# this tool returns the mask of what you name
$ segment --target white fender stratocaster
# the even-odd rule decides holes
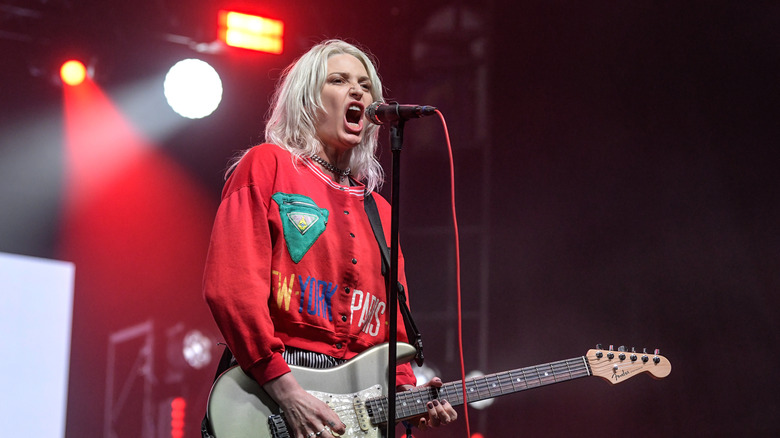
[[[388,344],[383,344],[367,350],[346,363],[334,368],[324,369],[313,369],[291,366],[292,373],[302,387],[330,406],[347,426],[346,433],[341,436],[348,438],[383,438],[387,420],[386,395]],[[588,350],[586,356],[493,374],[466,380],[466,390],[468,403],[587,376],[599,376],[615,385],[645,371],[655,378],[665,378],[671,371],[671,365],[667,359],[657,354],[604,350],[600,349]],[[284,418],[279,407],[257,383],[236,366],[223,373],[214,384],[208,401],[207,414],[216,438],[290,438]],[[427,402],[437,398],[447,399],[454,406],[464,404],[461,380],[445,384],[437,391],[432,388],[420,388],[396,394],[396,422],[425,414]],[[416,351],[410,344],[398,343],[397,348],[398,363],[406,363],[414,357]]]

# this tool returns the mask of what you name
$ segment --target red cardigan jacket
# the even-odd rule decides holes
[[[261,385],[289,371],[281,353],[286,345],[326,354],[338,358],[349,359],[369,347],[388,341],[387,300],[379,250],[363,205],[364,186],[349,187],[336,184],[308,159],[295,160],[289,152],[275,145],[264,144],[250,149],[239,163],[225,185],[213,228],[204,277],[204,295],[218,326],[241,367]],[[390,233],[390,206],[381,196],[374,194],[386,236]],[[415,378],[408,363],[398,366],[397,385],[415,384]],[[407,341],[399,311],[398,341]],[[402,257],[399,261],[399,279],[406,288]]]

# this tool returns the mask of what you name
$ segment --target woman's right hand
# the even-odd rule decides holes
[[[346,433],[346,426],[332,409],[323,402],[307,392],[300,386],[290,372],[264,384],[263,388],[279,405],[284,413],[285,419],[290,429],[291,437],[298,438],[329,438],[333,436],[332,431],[341,434]]]

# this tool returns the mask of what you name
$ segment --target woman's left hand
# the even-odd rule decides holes
[[[447,400],[443,400],[435,399],[427,403],[427,414],[416,419],[416,425],[421,431],[431,427],[437,427],[443,425],[449,424],[457,419],[457,413],[452,406]],[[443,384],[440,378],[435,377],[422,387],[433,387],[440,388]],[[410,385],[403,385],[398,388],[400,390],[408,390],[414,388]]]

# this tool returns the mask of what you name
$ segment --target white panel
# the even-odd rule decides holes
[[[74,273],[76,267],[71,263],[0,253],[0,339],[1,347],[0,372],[5,386],[0,393],[0,424],[4,436],[25,436],[47,438],[64,438],[71,331]]]

